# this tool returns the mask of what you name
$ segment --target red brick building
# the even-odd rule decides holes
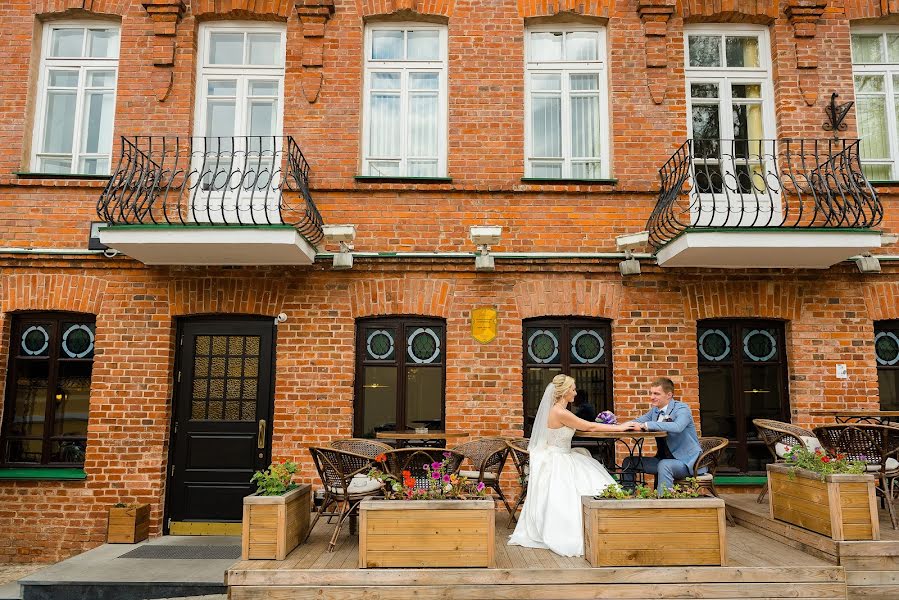
[[[334,0],[10,0],[0,7],[5,84],[0,92],[0,358],[5,395],[0,446],[0,562],[57,560],[103,542],[107,506],[117,502],[150,502],[154,535],[195,522],[233,522],[250,473],[273,459],[301,461],[304,481],[316,479],[306,447],[342,437],[423,426],[478,435],[521,435],[549,376],[563,369],[576,375],[585,413],[606,408],[628,417],[644,409],[646,384],[656,376],[672,376],[704,433],[733,439],[727,466],[735,473],[761,472],[766,455],[750,424],[755,416],[811,424],[815,408],[899,408],[899,272],[885,232],[896,231],[894,201],[899,182],[899,3],[870,0],[595,0],[588,3]],[[476,270],[472,226],[501,226],[501,235],[488,249],[496,268]],[[323,226],[355,224],[353,268],[333,269],[338,236]],[[92,222],[104,222],[105,251],[88,248]],[[645,230],[649,243],[620,249],[615,238]],[[836,105],[855,101],[844,120],[825,112]]]

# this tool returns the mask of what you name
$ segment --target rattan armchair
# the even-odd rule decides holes
[[[350,452],[374,459],[379,455],[392,450],[394,448],[385,443],[374,440],[362,438],[347,438],[343,439],[334,440],[330,443],[330,447],[348,452]]]
[[[516,512],[523,503],[527,494],[529,478],[529,453],[527,448],[529,440],[525,438],[508,439],[507,442],[513,462],[518,474],[518,479],[521,487],[519,495],[517,500],[511,511],[510,527],[517,522]]]
[[[813,451],[817,445],[817,441],[813,432],[789,423],[764,419],[753,419],[753,423],[771,455],[775,463],[785,462],[786,447],[801,446]],[[758,503],[762,503],[769,489],[767,481],[757,498]]]
[[[309,535],[328,506],[335,502],[339,505],[338,520],[327,550],[333,551],[336,541],[344,522],[357,514],[359,505],[364,498],[380,496],[382,492],[382,486],[380,481],[368,477],[368,473],[373,466],[372,459],[366,456],[332,448],[310,447],[309,450],[325,490],[325,497],[309,529]]]
[[[393,449],[384,453],[385,459],[383,466],[388,473],[399,480],[403,480],[402,471],[409,471],[412,477],[416,482],[415,489],[428,489],[430,484],[428,471],[424,468],[424,464],[440,463],[446,460],[448,474],[458,473],[465,458],[462,454],[445,448],[423,447],[406,447],[408,448]]]
[[[719,496],[714,484],[714,477],[724,452],[729,443],[728,439],[721,437],[700,437],[699,441],[701,449],[701,453],[693,465],[693,475],[699,486],[701,494],[715,497]],[[725,508],[725,514],[729,523],[734,524],[733,518]],[[676,484],[687,484],[686,479],[675,481]]]
[[[822,426],[814,429],[814,433],[829,454],[843,454],[849,460],[867,463],[867,472],[879,480],[875,488],[877,494],[881,495],[889,513],[893,529],[897,529],[897,521],[890,493],[890,480],[899,476],[899,428],[886,425],[864,424],[853,423]]]
[[[481,483],[493,490],[502,501],[510,515],[513,511],[500,487],[500,477],[510,450],[505,440],[501,438],[480,438],[462,444],[453,448],[453,451],[460,453],[469,460],[475,470],[460,470],[459,474],[474,482]]]

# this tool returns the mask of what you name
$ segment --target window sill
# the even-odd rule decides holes
[[[767,483],[767,477],[763,476],[741,476],[737,475],[729,476],[716,475],[713,482],[717,485],[746,485],[748,486],[763,485]]]
[[[75,174],[58,174],[50,173],[28,172],[14,172],[14,175],[21,179],[54,179],[77,180],[87,180],[106,181],[112,178],[110,175]]]
[[[85,480],[87,476],[83,468],[56,468],[48,467],[44,468],[32,467],[25,467],[19,468],[9,467],[7,468],[0,468],[0,480],[57,480],[61,481],[66,480]]]
[[[557,178],[544,178],[522,177],[521,180],[523,183],[534,184],[579,185],[616,185],[618,181],[616,178],[600,179],[583,179],[569,178],[565,179]]]
[[[353,178],[359,182],[382,183],[404,183],[431,184],[452,183],[452,177],[415,177],[393,176],[368,176],[358,175]]]

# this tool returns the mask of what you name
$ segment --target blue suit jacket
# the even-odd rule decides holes
[[[667,431],[666,442],[669,450],[674,457],[688,466],[692,475],[694,463],[701,453],[701,448],[690,408],[685,403],[672,399],[669,404],[667,417],[671,420],[658,421],[660,410],[654,407],[646,414],[633,420],[640,423],[646,423],[649,431]]]

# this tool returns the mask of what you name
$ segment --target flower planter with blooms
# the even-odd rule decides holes
[[[677,485],[660,495],[653,489],[638,485],[632,494],[615,484],[607,487],[602,494],[594,497],[584,496],[582,502],[585,548],[585,557],[593,567],[632,566],[726,566],[726,532],[725,505],[721,499],[701,496],[698,484],[694,479],[686,486]],[[665,522],[666,534],[661,542],[658,536],[647,535],[646,523]]]
[[[879,540],[880,536],[875,491],[875,478],[865,473],[866,465],[862,462],[847,460],[843,454],[829,455],[819,448],[813,452],[799,446],[792,448],[787,446],[785,456],[787,462],[767,465],[770,492],[769,503],[771,518],[782,521],[827,536],[836,541],[861,540]]]
[[[368,475],[384,482],[385,500],[365,499],[360,506],[359,568],[381,567],[494,567],[495,508],[493,498],[487,498],[483,483],[474,485],[464,477],[448,472],[447,460],[422,465],[427,477],[427,487],[416,489],[417,482],[409,471],[404,471],[400,479],[374,468]],[[375,458],[382,463],[383,455]]]
[[[250,481],[257,484],[257,492],[244,498],[242,526],[242,559],[283,560],[306,536],[310,522],[311,500],[311,486],[307,484],[298,485],[291,480],[298,467],[294,462],[272,463],[268,469],[256,472]]]

